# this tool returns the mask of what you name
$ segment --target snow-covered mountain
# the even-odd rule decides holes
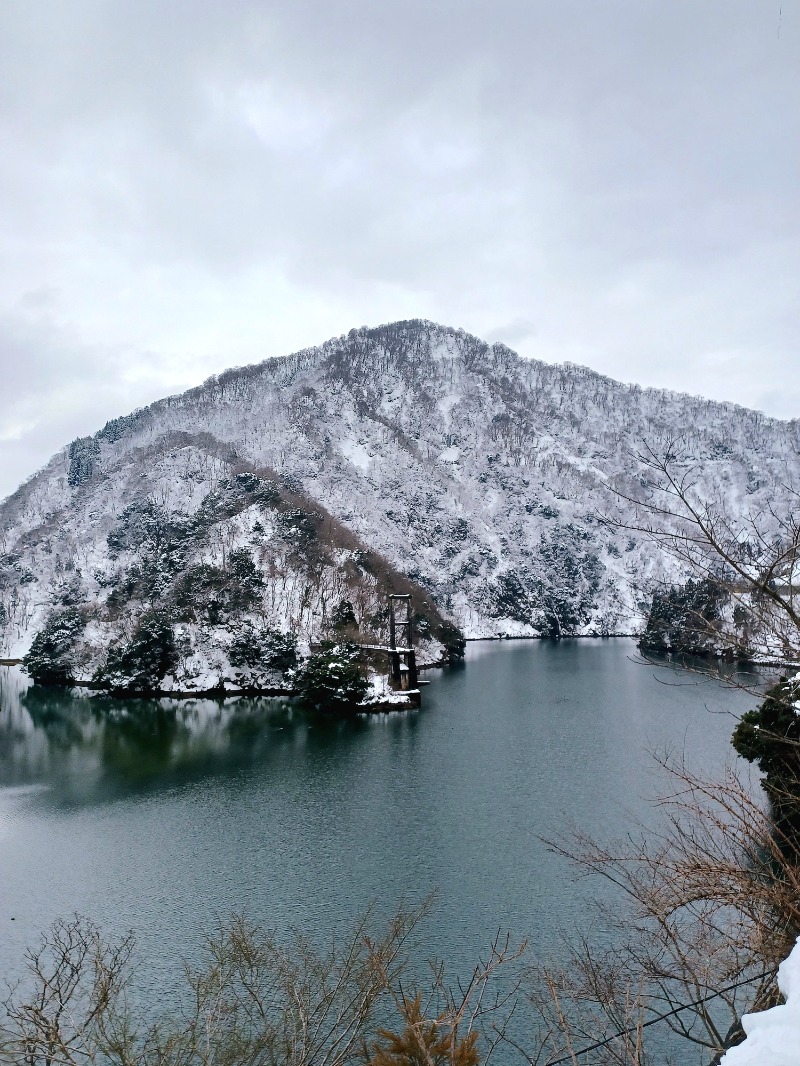
[[[677,437],[710,493],[721,492],[735,507],[759,508],[788,474],[800,474],[800,422],[781,422],[733,405],[618,383],[584,368],[522,359],[506,347],[428,322],[407,321],[351,333],[287,357],[227,371],[202,386],[108,423],[93,436],[74,441],[0,506],[0,656],[22,654],[56,608],[74,606],[82,673],[94,672],[109,647],[129,639],[142,614],[157,608],[180,633],[185,677],[228,671],[231,634],[256,621],[309,641],[330,631],[334,614],[367,633],[380,631],[384,592],[404,580],[426,617],[421,624],[432,656],[453,636],[442,621],[449,619],[467,635],[630,632],[642,627],[655,583],[683,576],[648,544],[597,520],[621,506],[613,488],[637,492],[636,451]]]

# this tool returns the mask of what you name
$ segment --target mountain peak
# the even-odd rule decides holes
[[[109,422],[94,435],[74,441],[0,508],[0,656],[24,651],[67,595],[86,622],[80,638],[85,669],[93,669],[135,619],[158,605],[186,641],[185,670],[229,670],[228,647],[239,625],[264,624],[308,642],[322,636],[337,602],[347,601],[364,631],[378,624],[381,572],[410,583],[418,600],[471,635],[630,632],[642,625],[655,586],[682,577],[674,561],[657,558],[639,538],[614,532],[595,519],[621,506],[615,488],[634,496],[639,486],[634,456],[646,441],[654,445],[680,437],[702,493],[730,498],[740,510],[764,508],[778,483],[800,477],[800,428],[730,405],[617,383],[586,368],[522,359],[503,344],[489,344],[461,330],[421,319],[352,330],[317,347],[219,374],[196,388]],[[225,600],[231,552],[247,552],[259,596],[240,610]],[[183,618],[188,587],[203,607],[193,622]],[[216,596],[225,599],[219,617],[209,605]],[[367,552],[386,562],[362,567]]]

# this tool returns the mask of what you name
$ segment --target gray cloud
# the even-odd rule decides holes
[[[163,361],[149,353],[137,352],[134,360],[130,351],[88,346],[51,316],[52,294],[46,291],[28,293],[17,312],[0,316],[0,359],[3,369],[3,402],[0,408],[0,453],[3,457],[4,474],[21,468],[24,477],[62,445],[90,428],[99,428],[109,417],[129,411],[161,392],[165,382]],[[18,477],[7,486],[10,492],[22,478]]]
[[[796,385],[800,131],[800,11],[785,2],[778,36],[778,4],[761,0],[657,0],[502,0],[249,2],[88,0],[57,6],[41,0],[9,0],[0,11],[0,309],[13,341],[0,348],[4,374],[24,319],[31,374],[3,393],[1,425],[28,427],[0,452],[0,496],[47,458],[63,425],[45,414],[58,407],[67,436],[89,431],[122,408],[196,382],[213,370],[297,348],[363,323],[421,315],[503,339],[529,356],[581,362],[618,377],[736,400],[784,417],[800,415],[800,386]]]
[[[486,331],[484,335],[485,340],[491,343],[501,342],[510,347],[521,343],[535,336],[537,331],[535,322],[525,318],[518,318],[501,326]]]

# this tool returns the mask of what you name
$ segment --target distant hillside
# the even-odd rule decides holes
[[[644,439],[655,445],[677,435],[708,492],[721,492],[739,507],[761,508],[788,473],[800,471],[800,428],[739,407],[615,382],[585,369],[521,359],[508,349],[429,322],[411,321],[351,332],[311,350],[224,373],[197,388],[106,424],[95,436],[76,440],[0,506],[0,655],[20,655],[61,608],[71,609],[71,646],[80,676],[88,677],[136,640],[141,620],[156,611],[170,628],[178,649],[174,675],[196,686],[214,676],[266,677],[231,662],[231,646],[243,636],[293,632],[303,644],[340,630],[380,635],[385,591],[402,586],[415,595],[429,659],[442,655],[456,625],[468,636],[630,632],[641,629],[656,583],[685,576],[638,538],[612,531],[597,518],[621,507],[612,487],[644,492],[634,458]]]

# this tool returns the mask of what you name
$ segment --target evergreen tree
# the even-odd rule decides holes
[[[542,576],[538,582],[537,597],[539,605],[537,624],[542,631],[555,638],[572,633],[587,622],[597,603],[597,594],[603,567],[596,553],[591,547],[591,535],[574,524],[557,527],[548,536],[542,535],[539,550]]]
[[[732,742],[737,753],[750,762],[755,762],[764,775],[762,784],[770,801],[774,819],[785,845],[790,843],[797,855],[800,849],[800,680],[784,678],[767,693],[767,697],[757,709],[744,713],[733,734]]]
[[[74,680],[74,663],[72,657],[73,649],[79,635],[84,627],[84,620],[77,606],[69,605],[52,611],[44,625],[34,638],[30,649],[23,659],[23,667],[36,683],[48,685],[65,685]]]
[[[269,669],[284,672],[296,666],[297,660],[297,638],[292,632],[284,633],[267,626],[258,628],[249,623],[244,625],[231,642],[228,652],[229,660],[232,666],[253,669]]]
[[[141,618],[129,642],[109,648],[105,665],[96,673],[95,680],[139,691],[149,691],[157,688],[161,680],[177,666],[178,657],[173,628],[169,620],[150,612]]]
[[[659,652],[676,651],[688,654],[703,655],[715,650],[714,636],[718,629],[722,617],[721,608],[726,596],[718,584],[709,579],[690,579],[682,586],[674,586],[663,592],[654,593],[645,631],[639,643],[642,650]]]
[[[295,679],[296,692],[302,702],[310,708],[327,713],[348,716],[357,712],[369,689],[369,684],[362,666],[356,661],[357,650],[354,646],[345,644],[341,645],[325,642],[318,653],[311,655],[297,672]]]
[[[357,621],[352,603],[348,600],[341,600],[333,610],[330,617],[331,625],[332,629],[341,630],[346,629],[350,627],[357,628]]]

